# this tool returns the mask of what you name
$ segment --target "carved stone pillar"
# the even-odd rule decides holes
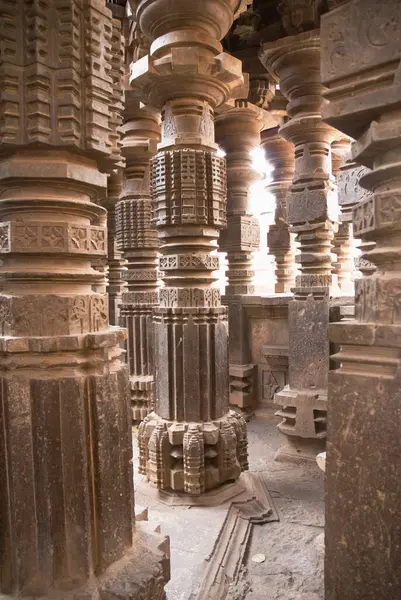
[[[227,227],[220,232],[219,251],[227,253],[227,284],[225,290],[225,300],[228,306],[229,334],[229,400],[231,404],[244,408],[253,404],[254,396],[254,366],[251,362],[247,318],[241,303],[241,296],[255,294],[254,277],[254,254],[259,248],[260,243],[258,219],[252,213],[250,193],[252,184],[261,177],[253,168],[252,152],[260,146],[260,131],[263,125],[263,109],[243,100],[236,100],[220,108],[215,121],[217,142],[226,151],[228,197],[227,204]]]
[[[160,139],[159,114],[140,107],[132,92],[127,90],[122,137],[122,152],[126,160],[123,187],[116,211],[118,245],[127,260],[127,270],[126,274],[127,288],[122,297],[121,314],[121,322],[128,330],[127,348],[130,379],[132,418],[134,422],[140,422],[153,409],[154,395],[154,342],[152,316],[152,309],[158,305],[158,246],[157,231],[151,222],[150,171],[150,160],[157,150],[157,143]]]
[[[323,88],[320,79],[320,41],[319,30],[312,30],[264,44],[262,52],[262,62],[280,84],[281,91],[288,99],[287,111],[289,119],[279,130],[279,134],[295,146],[295,171],[288,201],[288,220],[299,244],[299,253],[296,258],[300,269],[294,289],[294,298],[289,304],[289,385],[276,395],[276,402],[283,407],[278,414],[283,420],[279,427],[280,431],[288,436],[288,447],[278,452],[277,459],[286,460],[313,458],[324,443],[326,435],[327,381],[329,366],[329,347],[328,334],[330,287],[332,282],[332,258],[331,249],[337,215],[336,195],[333,190],[333,178],[331,174],[331,144],[335,136],[334,130],[321,120],[321,113]],[[295,19],[294,13],[289,12],[287,18]]]
[[[102,1],[67,2],[52,0],[31,3],[0,1],[2,49],[0,64],[1,89],[0,94],[0,250],[1,254],[0,421],[0,597],[122,599],[149,598],[161,600],[164,595],[163,555],[151,546],[154,542],[133,524],[132,454],[130,421],[128,417],[127,374],[120,346],[126,332],[108,325],[107,295],[92,291],[105,277],[91,266],[92,257],[106,255],[106,210],[96,203],[105,194],[108,172],[119,166],[117,126],[120,118],[114,113],[113,92],[114,70],[118,72],[122,54],[120,27]]]
[[[213,113],[216,106],[227,102],[234,88],[243,85],[240,61],[223,53],[219,40],[228,32],[236,10],[244,4],[236,0],[219,0],[171,3],[167,0],[145,1],[138,5],[137,18],[142,31],[153,40],[149,54],[132,65],[131,83],[151,105],[162,109],[162,139],[158,153],[152,161],[152,190],[154,218],[161,244],[160,266],[164,287],[160,291],[160,306],[154,310],[156,383],[156,410],[143,421],[139,429],[140,471],[146,474],[149,481],[160,489],[197,495],[236,478],[247,465],[246,425],[243,419],[228,409],[227,315],[221,304],[219,291],[213,285],[213,273],[218,267],[218,257],[210,254],[216,247],[219,230],[225,226],[226,181],[225,162],[215,152]]]
[[[119,170],[109,175],[107,185],[107,197],[101,202],[107,211],[107,282],[108,280],[107,290],[109,306],[109,318],[110,324],[115,326],[122,325],[120,321],[120,306],[126,274],[125,261],[117,246],[116,233],[116,203],[118,202],[121,191],[122,183],[122,177],[121,168]]]
[[[215,119],[216,137],[219,144],[226,152],[227,174],[227,227],[220,232],[219,250],[227,253],[228,268],[226,274],[228,281],[225,292],[227,296],[240,295],[253,295],[255,290],[254,282],[253,253],[258,250],[260,241],[258,220],[251,212],[250,196],[252,184],[261,177],[253,168],[252,152],[260,146],[260,134],[263,124],[263,110],[245,100],[237,100],[232,103],[220,108]]]
[[[356,140],[352,147],[351,157],[357,163],[373,170],[360,177],[360,184],[371,193],[353,208],[354,236],[377,244],[368,253],[368,258],[378,268],[374,274],[355,281],[356,320],[330,325],[330,341],[340,348],[332,359],[336,367],[329,374],[329,422],[326,473],[326,600],[382,600],[401,597],[401,527],[400,510],[401,484],[400,422],[401,380],[401,116],[400,108],[401,88],[401,11],[399,1],[388,2],[355,0],[322,17],[323,54],[322,59],[323,81],[329,89],[324,115],[328,122]]]
[[[295,267],[294,262],[295,252],[293,235],[289,232],[287,199],[293,178],[295,161],[294,154],[294,146],[279,135],[279,126],[262,131],[262,147],[265,152],[266,159],[274,169],[272,175],[272,179],[266,187],[267,191],[274,195],[276,202],[274,218],[274,223],[269,227],[268,240],[269,253],[274,256],[276,281],[275,286],[275,293],[285,293],[290,292],[295,283]]]

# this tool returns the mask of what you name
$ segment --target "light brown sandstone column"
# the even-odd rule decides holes
[[[113,84],[120,65],[122,44],[120,26],[101,0],[26,2],[0,2],[1,21],[0,100],[0,241],[1,265],[0,326],[0,380],[0,597],[21,598],[162,599],[164,595],[163,555],[155,549],[155,542],[134,526],[133,513],[131,426],[128,415],[127,374],[120,346],[126,332],[108,325],[107,295],[92,290],[103,287],[104,275],[90,266],[94,257],[104,257],[107,249],[106,212],[97,202],[106,192],[107,174],[119,165],[117,126],[120,118],[114,113]]]
[[[276,278],[275,293],[285,293],[290,292],[295,283],[295,260],[294,236],[290,233],[288,221],[288,197],[294,173],[294,146],[279,135],[279,126],[262,131],[261,144],[265,152],[266,159],[274,169],[272,173],[271,180],[266,187],[266,191],[270,192],[275,197],[276,203],[274,217],[274,222],[269,228],[267,241],[270,253],[275,259],[275,274]]]
[[[229,403],[244,408],[254,403],[254,366],[251,362],[247,317],[241,302],[241,297],[255,294],[254,275],[254,254],[260,247],[260,236],[258,219],[253,215],[251,205],[251,185],[261,177],[253,168],[252,151],[260,147],[260,131],[263,126],[264,110],[245,100],[235,100],[220,108],[215,119],[217,141],[226,153],[227,173],[227,227],[220,232],[219,251],[227,253],[227,284],[225,290],[225,300],[228,306],[229,336]]]
[[[159,284],[157,231],[151,221],[152,213],[150,190],[150,160],[157,150],[157,143],[160,139],[160,116],[156,113],[140,107],[132,92],[128,90],[126,94],[126,103],[122,133],[122,153],[126,160],[123,184],[119,202],[116,209],[117,229],[117,243],[127,261],[126,283],[127,287],[122,296],[121,313],[121,324],[128,329],[127,350],[130,379],[132,417],[134,422],[140,422],[153,410],[154,398],[154,341],[152,317],[153,308],[158,305],[158,288]]]
[[[326,545],[325,558],[326,600],[384,600],[401,597],[401,455],[400,450],[401,378],[401,106],[401,3],[397,0],[390,2],[355,0],[338,8],[322,18],[322,74],[325,85],[329,88],[324,116],[328,122],[356,140],[352,147],[351,158],[358,164],[372,169],[360,178],[360,185],[371,193],[353,208],[354,236],[375,245],[368,253],[368,258],[377,268],[376,272],[355,282],[356,317],[354,321],[330,325],[330,341],[340,349],[332,359],[335,365],[329,376],[329,413],[326,476]]]
[[[299,244],[299,253],[296,258],[301,272],[296,278],[293,300],[289,304],[289,384],[275,396],[275,401],[283,407],[279,414],[284,418],[279,428],[288,438],[288,447],[280,450],[276,458],[284,460],[314,459],[316,451],[323,446],[326,436],[327,392],[327,381],[329,366],[329,343],[328,338],[329,306],[333,256],[331,250],[338,210],[331,171],[331,144],[335,137],[335,131],[321,120],[321,111],[323,102],[320,69],[320,33],[318,28],[264,44],[261,56],[263,63],[280,84],[281,91],[288,99],[287,111],[289,119],[280,129],[280,135],[293,144],[295,149],[295,171],[288,202],[288,220]],[[283,22],[291,34],[301,22],[293,2],[287,1]],[[318,16],[305,8],[303,15],[305,28],[310,27]]]
[[[153,40],[149,54],[132,65],[131,83],[149,104],[162,110],[162,138],[158,153],[152,161],[152,191],[154,218],[161,244],[160,266],[164,287],[160,291],[160,305],[154,312],[156,384],[155,411],[144,420],[139,429],[140,469],[153,485],[161,489],[197,495],[237,478],[247,466],[246,426],[244,420],[228,409],[227,314],[221,304],[219,291],[214,286],[213,272],[218,268],[218,258],[210,254],[217,246],[218,233],[226,224],[226,182],[225,161],[217,156],[214,140],[214,109],[227,101],[235,88],[243,85],[240,61],[225,54],[219,41],[226,33],[243,2],[236,0],[187,1],[143,0],[138,6],[137,17],[142,31]]]

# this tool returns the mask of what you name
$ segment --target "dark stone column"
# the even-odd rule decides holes
[[[247,466],[246,422],[228,408],[227,314],[214,283],[213,273],[218,267],[218,258],[210,254],[217,246],[218,232],[226,223],[226,182],[225,161],[217,156],[214,140],[214,109],[228,100],[236,87],[243,86],[240,61],[222,52],[220,41],[229,30],[235,13],[244,3],[238,0],[213,0],[209,2],[178,2],[173,4],[168,0],[141,1],[136,15],[142,31],[153,40],[149,54],[132,65],[131,83],[151,105],[162,109],[162,139],[158,153],[152,161],[152,192],[154,215],[161,245],[160,267],[164,286],[160,291],[160,304],[154,311],[156,386],[155,411],[142,422],[139,431],[140,461],[149,481],[160,489],[197,495],[237,478]]]
[[[326,436],[327,382],[329,366],[329,346],[328,333],[330,296],[332,281],[332,244],[338,212],[331,171],[331,144],[335,137],[335,131],[321,120],[321,111],[323,102],[320,69],[320,31],[315,29],[264,44],[261,56],[262,61],[279,82],[281,91],[288,99],[287,111],[289,119],[280,129],[280,134],[295,146],[295,171],[288,201],[288,220],[299,244],[299,253],[296,257],[300,270],[294,289],[294,298],[289,304],[289,385],[276,395],[276,402],[283,407],[279,413],[283,420],[279,428],[288,438],[288,446],[280,450],[276,459],[287,460],[315,460],[316,452],[324,446]],[[300,22],[294,2],[287,1],[284,22],[288,31],[293,32],[296,23]],[[303,16],[305,28],[316,18],[315,12],[305,9]]]
[[[400,427],[401,409],[401,144],[400,82],[401,48],[401,6],[398,1],[356,0],[338,8],[322,18],[322,79],[329,90],[326,96],[329,103],[324,112],[325,120],[354,139],[351,155],[354,162],[372,169],[360,177],[360,184],[370,192],[353,210],[354,237],[376,244],[366,255],[378,270],[358,280],[355,287],[356,320],[330,325],[330,341],[340,349],[333,358],[334,367],[329,376],[329,416],[326,473],[326,600],[385,600],[401,597],[401,520],[400,513],[401,479]]]
[[[272,179],[266,187],[267,191],[274,195],[276,202],[274,222],[269,228],[267,244],[269,248],[269,253],[275,257],[275,272],[276,278],[275,293],[285,293],[290,292],[295,283],[295,267],[294,260],[295,256],[294,237],[289,231],[288,216],[288,197],[294,173],[295,160],[294,155],[294,146],[279,135],[279,126],[262,131],[262,147],[265,152],[266,159],[273,167]]]
[[[157,151],[157,143],[160,139],[160,115],[140,107],[139,101],[134,99],[132,91],[127,91],[122,136],[122,153],[126,159],[126,163],[120,200],[116,208],[118,245],[127,260],[127,270],[126,275],[127,287],[122,297],[121,312],[121,322],[128,330],[127,350],[130,379],[132,419],[135,423],[143,420],[154,407],[154,341],[152,317],[153,308],[158,305],[158,290],[159,284],[157,231],[151,221],[152,213],[150,190],[150,160]]]
[[[5,598],[122,599],[149,598],[161,600],[164,594],[163,554],[156,549],[157,543],[134,526],[133,511],[131,425],[128,413],[127,372],[120,346],[126,332],[109,326],[107,295],[101,292],[105,275],[91,267],[94,257],[105,257],[107,248],[106,211],[97,203],[106,191],[107,173],[119,167],[118,134],[119,116],[113,101],[113,85],[120,85],[122,46],[120,25],[101,1],[76,2],[49,0],[34,3],[1,1],[0,7],[2,34],[0,109],[0,244],[1,261],[0,330],[0,597]]]
[[[215,121],[217,141],[226,153],[227,173],[227,227],[220,232],[219,251],[227,253],[228,268],[226,272],[227,282],[224,301],[228,306],[229,332],[229,403],[244,408],[254,405],[255,394],[255,367],[251,362],[247,317],[240,300],[245,296],[254,295],[255,291],[254,278],[254,253],[259,249],[260,241],[258,220],[252,213],[250,200],[252,184],[261,177],[252,167],[253,158],[251,153],[260,146],[260,131],[263,125],[264,110],[244,100],[238,100],[231,104],[225,105],[219,109]]]

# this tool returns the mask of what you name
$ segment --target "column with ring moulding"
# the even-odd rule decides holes
[[[219,290],[215,287],[213,271],[218,270],[218,258],[210,253],[217,247],[218,232],[226,225],[226,183],[225,160],[217,156],[214,138],[214,109],[228,100],[243,83],[240,61],[222,52],[220,41],[230,28],[236,12],[244,8],[245,3],[238,0],[178,1],[173,5],[167,0],[143,0],[137,7],[137,18],[142,31],[153,39],[149,54],[132,65],[130,83],[148,104],[162,109],[162,137],[158,152],[152,161],[152,193],[154,216],[161,246],[160,266],[164,286],[160,291],[160,304],[154,311],[156,388],[155,411],[143,421],[138,432],[141,467],[150,483],[162,490],[197,495],[236,479],[247,466],[246,422],[228,408],[227,313],[221,303]]]
[[[127,350],[130,380],[132,420],[137,423],[144,419],[153,409],[154,401],[154,341],[152,317],[153,310],[158,304],[159,273],[158,266],[158,246],[157,231],[151,221],[150,172],[150,160],[157,152],[157,143],[160,139],[160,114],[141,107],[132,90],[127,90],[122,133],[122,153],[126,160],[121,196],[116,208],[117,243],[127,261],[127,270],[126,274],[127,286],[122,296],[121,313],[121,323],[128,329]]]
[[[295,257],[301,272],[296,278],[293,298],[289,304],[289,384],[275,396],[275,402],[282,407],[279,413],[283,420],[279,427],[280,431],[287,436],[288,444],[277,452],[276,459],[294,461],[315,460],[316,453],[324,447],[326,434],[327,396],[327,381],[329,366],[329,349],[328,332],[333,256],[331,251],[338,213],[338,209],[331,171],[331,144],[336,134],[335,130],[321,120],[321,112],[323,101],[320,68],[320,33],[317,28],[264,44],[261,53],[261,61],[280,84],[281,91],[288,100],[287,111],[288,119],[279,130],[279,134],[294,145],[295,157],[295,170],[288,200],[288,220],[299,244],[299,254]],[[295,4],[290,0],[286,0],[285,24],[291,33],[295,30],[294,22],[300,25]],[[319,15],[304,8],[305,27],[310,26]]]
[[[228,307],[229,331],[229,403],[244,408],[254,405],[256,388],[255,365],[251,364],[250,332],[247,314],[242,302],[243,297],[255,294],[254,276],[254,255],[260,245],[259,221],[252,211],[251,198],[252,184],[263,176],[253,168],[253,159],[252,152],[260,147],[260,131],[263,127],[264,110],[245,100],[232,100],[218,109],[215,120],[216,138],[219,145],[226,152],[227,176],[227,227],[220,232],[219,251],[227,253],[228,267],[226,273],[228,281],[225,291],[225,302]],[[244,90],[244,95],[248,96],[248,90]]]
[[[294,146],[279,135],[279,126],[262,131],[261,139],[261,145],[265,152],[266,161],[273,167],[270,181],[266,186],[266,190],[274,196],[275,202],[274,223],[270,225],[267,237],[269,252],[275,259],[275,274],[276,278],[275,293],[286,293],[290,292],[295,283],[295,247],[294,234],[290,233],[288,221],[288,197],[294,173]]]
[[[161,536],[146,535],[134,522],[133,510],[131,425],[128,410],[128,379],[120,345],[125,336],[125,330],[109,327],[107,296],[102,291],[105,275],[91,267],[94,257],[105,257],[107,246],[106,215],[98,200],[106,193],[107,173],[120,167],[117,127],[120,121],[113,99],[113,85],[123,85],[118,76],[122,54],[121,27],[101,0],[46,0],[42,2],[0,1],[1,25],[0,94],[0,250],[1,258],[0,335],[0,594],[1,598],[123,599],[162,600],[169,562],[158,547]]]
[[[400,423],[401,419],[401,72],[401,5],[399,1],[353,0],[322,17],[322,73],[328,102],[322,112],[326,121],[356,141],[352,144],[351,157],[354,162],[371,170],[360,176],[360,185],[370,193],[353,208],[354,237],[373,243],[366,256],[377,268],[373,273],[355,281],[355,320],[331,324],[329,332],[330,341],[338,350],[332,358],[334,367],[329,376],[329,416],[326,472],[325,595],[326,600],[384,600],[401,597],[401,515],[400,511],[401,481]]]

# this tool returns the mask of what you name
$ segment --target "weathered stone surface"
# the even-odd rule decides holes
[[[400,273],[398,256],[400,248],[401,146],[398,132],[401,125],[399,108],[400,88],[399,76],[400,58],[401,15],[399,2],[363,2],[355,0],[330,13],[322,19],[323,58],[322,67],[329,102],[325,110],[326,119],[345,133],[356,138],[350,155],[356,163],[371,168],[360,179],[360,185],[371,193],[352,209],[355,236],[371,246],[366,256],[376,267],[376,271],[356,282],[356,320],[330,326],[330,340],[337,348],[329,378],[329,419],[326,473],[326,600],[346,600],[359,597],[368,600],[398,597],[401,592],[400,529],[399,511],[400,480],[397,474],[401,468],[398,438],[400,403],[400,331],[398,306]]]
[[[106,192],[107,175],[120,165],[119,139],[122,47],[121,27],[101,0],[47,0],[33,3],[1,1],[0,98],[0,209],[2,258],[0,270],[1,288],[0,426],[2,433],[0,443],[0,549],[0,593],[1,597],[76,598],[144,598],[162,600],[168,572],[165,554],[135,529],[132,480],[130,469],[132,450],[127,398],[128,378],[121,347],[126,331],[110,327],[102,261],[107,251],[106,210],[98,204]]]

